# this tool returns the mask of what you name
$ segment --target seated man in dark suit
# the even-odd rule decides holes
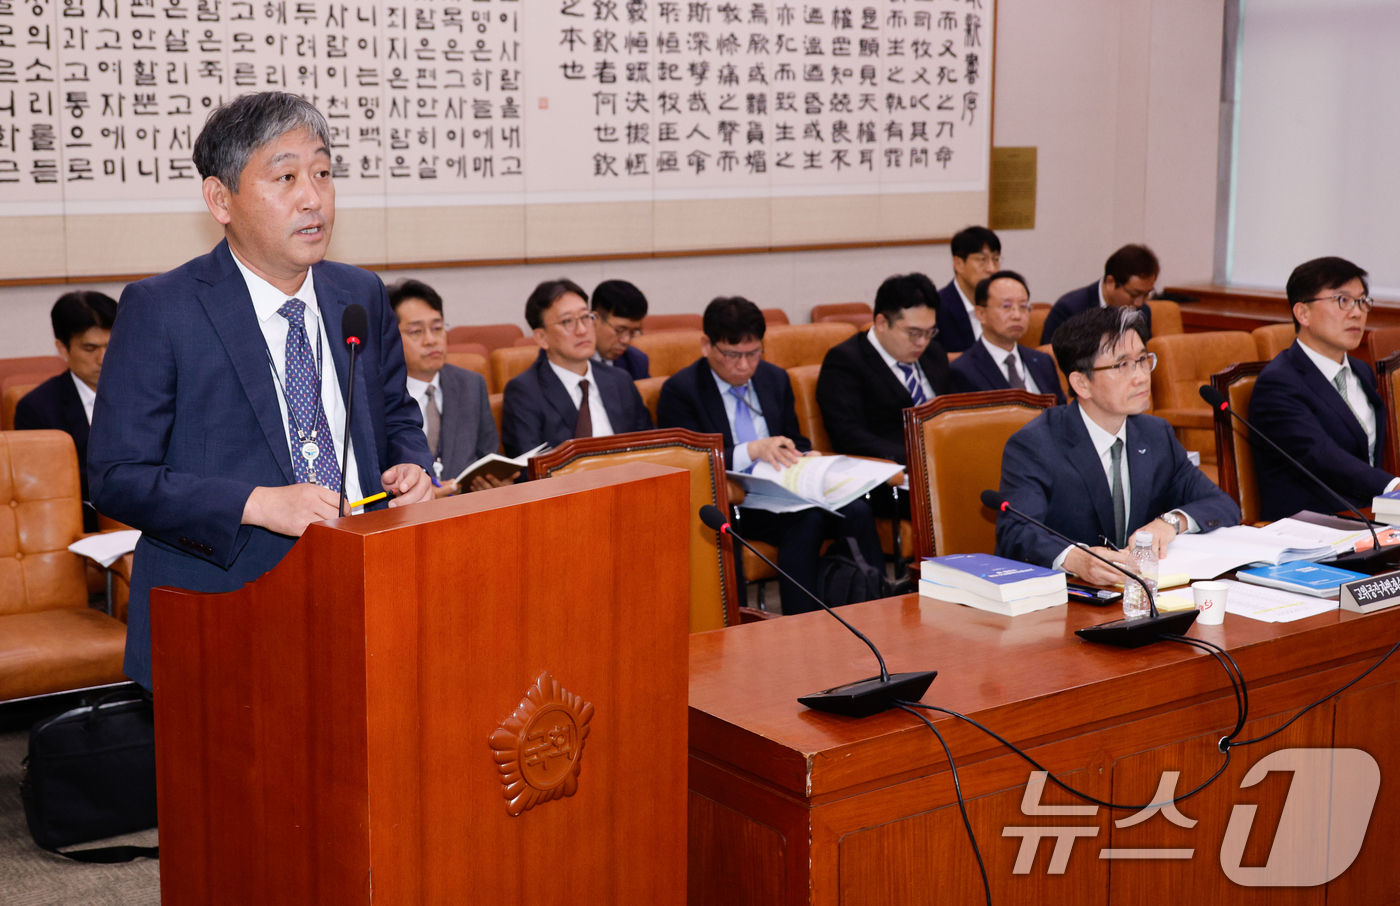
[[[1249,418],[1262,432],[1358,508],[1369,506],[1374,496],[1395,489],[1400,480],[1380,468],[1387,416],[1370,366],[1347,354],[1363,340],[1367,316],[1372,307],[1365,271],[1343,258],[1327,257],[1307,261],[1293,271],[1286,286],[1298,337],[1294,344],[1280,354],[1259,374],[1249,406]],[[1254,451],[1262,518],[1275,521],[1304,509],[1327,513],[1337,510],[1336,502],[1264,443],[1254,443]]]
[[[571,281],[564,279],[541,282],[526,300],[525,317],[541,350],[535,362],[505,386],[503,406],[503,436],[507,455],[518,456],[545,442],[554,447],[572,438],[595,437],[649,430],[654,424],[629,374],[616,368],[592,365],[592,358],[596,350],[595,324],[597,317],[589,308],[587,292]]]
[[[661,391],[658,412],[660,426],[723,435],[727,469],[746,472],[760,459],[781,470],[812,450],[809,440],[800,433],[790,379],[784,370],[761,359],[766,326],[761,310],[747,299],[733,297],[713,299],[703,316],[702,358],[668,378]],[[863,557],[871,565],[883,570],[883,558],[869,506],[859,499],[840,510],[841,517],[815,507],[782,515],[744,507],[741,531],[750,538],[778,545],[778,565],[805,587],[815,590],[820,549],[824,538],[836,538],[841,552],[849,550],[844,538],[854,538]],[[784,615],[819,609],[802,591],[782,579],[779,590]]]
[[[76,448],[84,510],[84,531],[97,531],[97,513],[91,508],[87,470],[88,439],[98,380],[118,304],[105,294],[94,291],[76,291],[60,296],[50,312],[56,347],[68,370],[43,382],[19,400],[15,412],[14,426],[16,430],[53,429],[65,431],[72,437]]]
[[[1001,490],[1012,506],[1054,528],[1112,561],[1125,563],[1128,540],[1138,531],[1150,532],[1159,558],[1177,534],[1239,524],[1240,508],[1191,463],[1166,420],[1143,414],[1150,404],[1150,376],[1156,357],[1145,351],[1140,315],[1127,308],[1094,308],[1067,321],[1058,331],[1053,349],[1060,368],[1068,375],[1073,403],[1046,410],[1012,436],[1003,451]],[[1006,512],[998,516],[996,555],[1074,573],[1093,585],[1110,585],[1122,580],[1121,574],[1064,541],[1014,515]]]
[[[1151,309],[1145,304],[1155,288],[1155,283],[1160,271],[1160,265],[1154,253],[1144,245],[1129,244],[1119,249],[1106,261],[1102,278],[1087,286],[1064,294],[1052,307],[1043,325],[1040,345],[1052,343],[1057,328],[1074,315],[1094,308],[1113,307],[1130,307],[1139,311],[1142,317],[1142,331],[1146,340],[1152,337]]]
[[[832,447],[837,453],[883,458],[904,464],[906,460],[902,411],[952,390],[947,356],[935,335],[942,336],[936,304],[920,287],[920,281],[913,275],[892,277],[884,281],[876,293],[873,327],[831,348],[824,358],[815,394]]]
[[[595,287],[591,306],[598,319],[595,326],[597,338],[597,350],[593,358],[594,363],[614,366],[629,374],[634,381],[649,377],[649,360],[647,354],[632,345],[632,341],[642,333],[642,322],[649,308],[646,298],[637,287],[625,280],[607,280]]]
[[[1001,242],[994,232],[983,226],[970,226],[956,234],[950,244],[955,279],[939,292],[939,307],[940,343],[947,352],[961,352],[970,347],[981,335],[981,327],[973,313],[975,287],[983,279],[1000,269]]]
[[[420,406],[429,450],[434,456],[435,496],[441,497],[466,491],[477,491],[511,484],[518,473],[503,481],[487,475],[477,475],[466,489],[459,488],[453,479],[474,461],[499,450],[499,439],[491,412],[487,383],[481,374],[446,363],[447,336],[441,297],[432,287],[413,279],[404,279],[387,288],[389,301],[397,316],[407,370],[407,391]]]
[[[951,364],[952,381],[956,392],[969,392],[1014,389],[1025,389],[1032,393],[1053,394],[1060,405],[1065,403],[1054,361],[1048,354],[1017,344],[1030,322],[1031,305],[1025,280],[1015,271],[999,271],[978,283],[975,293],[975,314],[982,327],[982,337]]]

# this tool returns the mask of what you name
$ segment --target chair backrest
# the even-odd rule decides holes
[[[489,390],[499,393],[503,393],[505,386],[511,379],[529,368],[537,358],[540,351],[539,346],[527,347],[508,347],[492,349],[489,359]]]
[[[1248,429],[1236,419],[1217,417],[1215,423],[1216,446],[1219,486],[1240,506],[1243,524],[1248,525],[1258,521],[1260,512],[1260,497]],[[1225,396],[1236,413],[1247,419],[1252,394],[1258,375],[1269,363],[1260,361],[1236,364],[1210,376],[1210,385]],[[1390,440],[1394,440],[1393,424]]]
[[[487,351],[510,345],[518,338],[524,335],[522,328],[516,324],[492,324],[488,325],[466,325],[453,327],[448,332],[448,344],[467,343],[478,343],[486,347]]]
[[[464,343],[449,343],[447,349],[448,353],[472,353],[480,355],[484,358],[488,358],[490,350],[483,344],[474,342],[466,342]]]
[[[683,313],[681,314],[657,314],[645,316],[642,320],[643,333],[657,333],[678,330],[701,330],[703,325],[703,316],[695,313]]]
[[[12,375],[30,374],[39,376],[39,380],[33,383],[38,383],[65,370],[66,366],[61,358],[55,355],[47,356],[18,357],[0,359],[0,383]]]
[[[1388,328],[1376,328],[1366,332],[1366,342],[1373,362],[1379,362],[1393,353],[1400,350],[1400,327],[1390,327]]]
[[[822,323],[823,319],[830,316],[863,315],[867,321],[873,320],[873,310],[867,302],[852,302],[815,305],[811,310],[810,317],[811,323]]]
[[[1033,303],[1029,324],[1027,329],[1018,342],[1023,345],[1035,347],[1040,345],[1044,323],[1052,307],[1052,303]]]
[[[19,382],[9,383],[13,378],[6,379],[3,391],[3,395],[0,399],[0,430],[10,431],[14,429],[15,412],[19,401],[37,386],[38,382],[30,383]]]
[[[669,330],[653,334],[643,334],[633,339],[633,345],[648,356],[650,375],[664,377],[673,374],[694,362],[700,357],[703,331],[697,330]]]
[[[659,399],[662,387],[667,380],[667,376],[655,376],[637,380],[634,383],[651,416],[653,424],[657,422]]]
[[[789,318],[785,310],[776,308],[766,308],[761,310],[767,326],[782,325],[786,325],[790,323]]]
[[[702,525],[697,514],[702,505],[711,504],[727,515],[729,508],[722,435],[700,434],[681,429],[668,429],[570,441],[530,461],[531,480],[637,462],[650,462],[685,469],[691,473],[690,528],[690,630],[696,632],[738,625],[738,601],[735,569],[731,547],[720,543],[716,532]],[[637,564],[637,568],[646,569],[647,564]]]
[[[1395,411],[1400,400],[1400,350],[1377,361],[1376,366],[1378,381],[1378,389],[1383,401],[1386,412],[1384,455],[1383,468],[1394,475],[1400,467],[1400,414]]]
[[[1254,329],[1251,333],[1255,340],[1257,360],[1266,362],[1270,361],[1279,354],[1292,345],[1296,337],[1296,331],[1291,322],[1289,323],[1268,325]]]
[[[811,442],[813,449],[825,453],[834,452],[831,444],[816,397],[816,387],[821,369],[821,365],[803,365],[787,369],[795,399],[795,410],[799,426],[803,434]]]
[[[1059,368],[1057,359],[1056,361],[1056,372],[1062,391],[1065,393],[1067,400],[1069,395],[1069,386],[1067,377]],[[1054,360],[1053,344],[1044,344],[1036,347],[1037,350],[1050,356]]]
[[[1166,300],[1149,300],[1147,304],[1151,310],[1152,320],[1152,333],[1154,337],[1180,334],[1184,333],[1183,323],[1180,306],[1177,302]]]
[[[1154,335],[1146,347],[1158,357],[1157,367],[1152,374],[1152,396],[1155,409],[1197,409],[1208,411],[1209,407],[1199,395],[1199,387],[1209,381],[1211,375],[1235,363],[1254,361],[1257,351],[1254,336],[1243,331],[1227,331],[1158,336]]]
[[[0,616],[69,607],[86,608],[88,593],[83,559],[66,549],[83,534],[80,486],[76,451],[71,436],[58,430],[0,431],[0,500],[10,504],[0,508]]]
[[[511,342],[510,346],[515,347],[528,347],[539,348],[538,343],[533,334],[516,338]]]
[[[992,553],[995,547],[995,514],[979,502],[982,490],[1000,487],[1002,453],[1010,436],[1056,402],[1053,395],[1033,395],[1021,389],[940,396],[919,406],[904,410],[905,438],[915,532],[915,556],[919,558],[958,553]]]
[[[777,326],[768,329],[765,334],[763,359],[781,368],[787,369],[804,365],[820,365],[831,348],[856,333],[858,329],[853,325],[842,322],[827,322],[813,324]]]
[[[486,356],[478,353],[449,351],[446,355],[446,361],[451,364],[463,369],[476,372],[486,378],[489,384],[490,377],[488,360]]]

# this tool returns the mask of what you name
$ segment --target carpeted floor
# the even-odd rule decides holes
[[[130,863],[109,865],[88,865],[74,862],[44,851],[35,845],[28,832],[19,790],[21,763],[27,753],[28,731],[0,732],[0,905],[9,906],[136,906],[160,903],[158,860],[140,859]],[[152,846],[157,844],[157,830],[152,830],[74,847],[80,849],[103,845],[129,844]]]

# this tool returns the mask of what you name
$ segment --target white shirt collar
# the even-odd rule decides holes
[[[893,371],[899,369],[901,363],[894,359],[882,345],[877,336],[873,325],[867,332],[867,338],[878,354],[889,368]]]
[[[961,286],[956,277],[953,281],[953,285],[959,296],[966,310],[971,314],[974,306],[972,300],[971,302],[961,288]]]
[[[1126,447],[1126,432],[1127,421],[1126,417],[1117,434],[1111,434],[1096,423],[1081,406],[1077,405],[1078,410],[1097,453],[1102,458],[1108,453],[1115,440],[1122,440]]]
[[[709,366],[712,375],[722,398],[729,393],[731,388],[737,386],[731,384],[721,377],[718,373],[714,371],[713,367]],[[746,400],[752,399],[754,392],[751,388],[753,378],[738,387],[744,388],[743,389]]]
[[[1097,282],[1097,292],[1100,308],[1107,308],[1107,303],[1104,296],[1102,287],[1104,278],[1102,276]]]
[[[1013,344],[1012,350],[1004,350],[988,341],[985,332],[979,340],[993,359],[1004,371],[1005,360],[1008,354],[1017,355],[1017,361],[1024,365],[1024,360],[1020,354],[1020,344]],[[1025,371],[1023,366],[1021,369],[1023,376]]]
[[[566,390],[572,394],[582,380],[589,379],[590,387],[596,389],[597,383],[594,378],[593,367],[590,360],[586,374],[581,375],[568,369],[560,367],[546,357],[546,362],[562,382]]]
[[[84,407],[88,422],[91,424],[96,397],[95,391],[92,389],[73,372],[70,369],[69,374],[75,385],[81,401]]]
[[[440,411],[442,406],[441,395],[440,371],[435,374],[430,382],[424,382],[411,376],[406,376],[407,390],[414,399],[421,402],[425,400],[427,387],[431,386],[435,388],[435,398]]]
[[[277,314],[278,309],[290,298],[300,299],[306,306],[311,315],[319,320],[319,309],[317,303],[312,270],[308,269],[302,285],[293,296],[289,296],[254,273],[240,260],[236,253],[232,255],[245,281],[257,316],[260,321],[266,321]]]
[[[1329,382],[1333,382],[1337,373],[1345,368],[1350,371],[1345,356],[1343,362],[1337,362],[1330,359],[1315,350],[1300,340],[1295,340],[1296,343]]]

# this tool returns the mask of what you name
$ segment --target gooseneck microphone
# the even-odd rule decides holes
[[[1140,647],[1157,641],[1165,634],[1180,635],[1192,626],[1199,612],[1191,610],[1160,614],[1157,609],[1152,591],[1139,576],[1091,550],[1088,546],[1072,539],[1042,522],[1012,507],[1003,495],[991,490],[983,490],[980,499],[984,506],[997,511],[1017,516],[1081,550],[1139,584],[1149,604],[1150,614],[1146,617],[1113,621],[1077,630],[1075,634],[1088,641],[1127,648]]]
[[[1354,515],[1369,530],[1373,540],[1372,552],[1339,556],[1332,561],[1339,564],[1362,565],[1382,564],[1398,552],[1383,550],[1372,524],[1349,502],[1233,409],[1227,398],[1210,384],[1199,387],[1199,395],[1218,413],[1224,413],[1234,417],[1250,429],[1251,435],[1264,441],[1288,462],[1340,504],[1341,509]]]
[[[880,675],[824,690],[798,699],[800,703],[812,709],[854,717],[865,717],[897,707],[901,701],[919,701],[937,675],[937,671],[890,674],[881,653],[872,641],[838,614],[817,595],[799,583],[734,531],[722,512],[715,506],[706,504],[698,512],[703,524],[722,535],[733,537],[796,587],[800,589],[823,609],[868,646],[876,658],[880,668]]]
[[[358,303],[351,303],[346,309],[342,318],[342,335],[349,349],[349,361],[344,434],[340,463],[341,471],[338,511],[342,517],[346,515],[346,471],[348,467],[348,449],[353,410],[352,405],[355,382],[355,365],[359,348],[368,330],[368,321],[366,309]]]

